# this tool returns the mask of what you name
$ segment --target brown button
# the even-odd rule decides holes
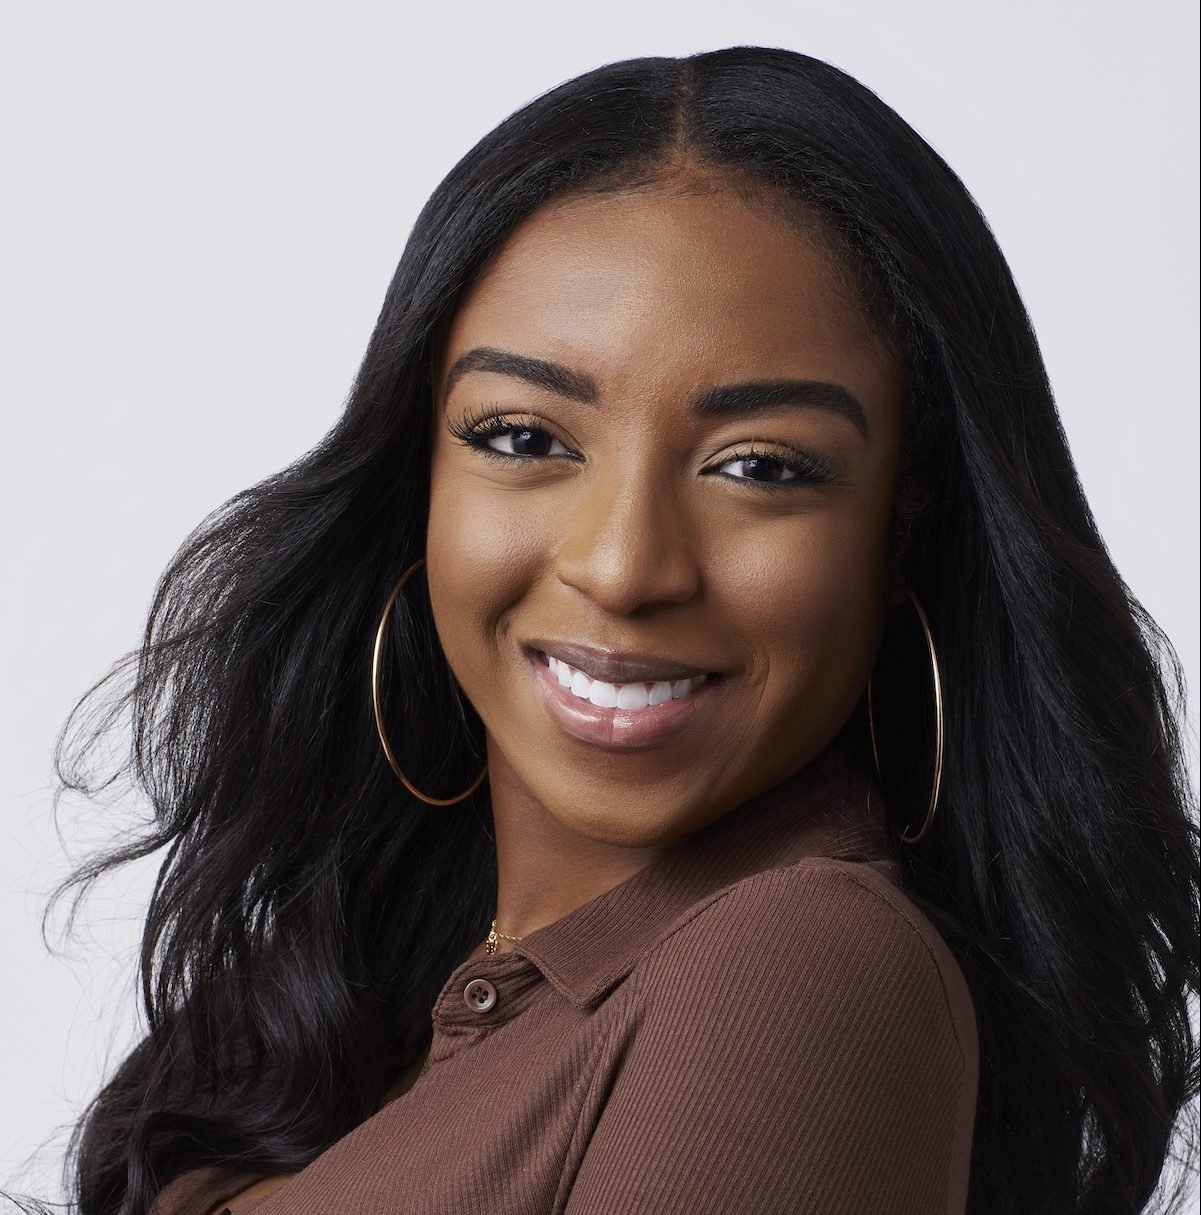
[[[495,986],[483,977],[470,980],[464,990],[464,1000],[468,1008],[480,1013],[487,1012],[497,1003],[497,994]]]

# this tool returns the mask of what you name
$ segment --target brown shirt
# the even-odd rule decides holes
[[[434,1006],[428,1071],[291,1179],[231,1201],[233,1215],[610,1215],[772,1215],[961,1215],[965,1208],[978,1079],[978,1044],[972,997],[944,939],[898,887],[900,868],[884,852],[880,797],[873,780],[832,749],[803,772],[681,841],[632,877],[495,956],[470,959],[451,972]],[[153,1215],[203,1215],[263,1175],[206,1169],[183,1175],[163,1191]]]

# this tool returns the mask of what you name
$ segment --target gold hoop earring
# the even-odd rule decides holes
[[[487,764],[473,783],[465,792],[456,797],[445,799],[431,798],[420,791],[410,782],[401,769],[394,755],[384,727],[379,677],[384,636],[392,609],[405,583],[412,573],[425,562],[425,557],[421,557],[405,570],[394,586],[386,604],[377,629],[372,660],[372,696],[376,728],[383,751],[393,771],[408,791],[426,804],[440,806],[454,804],[467,798],[479,787],[487,773]]]
[[[931,663],[936,715],[935,759],[931,797],[924,822],[919,832],[913,836],[902,833],[902,842],[912,845],[920,841],[925,835],[933,822],[940,792],[943,761],[944,729],[944,720],[941,678],[934,641],[927,617],[916,595],[911,589],[906,592],[912,601],[925,635]],[[877,776],[883,786],[872,707],[872,681],[869,675],[868,686],[868,717],[872,748]]]

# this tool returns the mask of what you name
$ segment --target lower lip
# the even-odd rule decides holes
[[[527,650],[526,655],[549,713],[565,732],[576,739],[616,750],[634,749],[662,743],[682,732],[693,718],[711,702],[720,677],[710,676],[686,696],[638,710],[599,707],[579,697],[560,684],[540,651]]]

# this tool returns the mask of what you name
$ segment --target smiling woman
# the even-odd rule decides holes
[[[566,830],[578,861],[602,883],[645,862],[643,852],[690,832],[809,764],[849,718],[872,668],[886,606],[887,538],[904,398],[902,360],[881,342],[825,247],[728,176],[679,157],[641,188],[549,201],[521,223],[459,302],[441,344],[435,374],[432,480],[426,545],[429,599],[446,659],[486,728],[490,788],[503,867],[498,920],[521,930],[559,918],[579,902],[578,872],[557,881]],[[519,804],[523,823],[550,815],[556,830],[503,847]]]
[[[81,1121],[74,1159],[83,1215],[230,1212],[864,1213],[1138,1212],[1155,1191],[1198,1078],[1188,999],[1198,991],[1197,830],[1183,760],[1174,652],[1113,569],[1076,479],[1034,337],[1005,262],[967,191],[941,159],[872,92],[828,64],[783,49],[742,48],[611,64],[550,90],[498,125],[439,184],[409,238],[344,414],[318,447],[210,518],[164,574],[126,699],[135,727],[134,771],[159,813],[154,832],[78,875],[166,848],[144,940],[148,1033]],[[67,737],[64,779],[87,787],[88,735]]]

